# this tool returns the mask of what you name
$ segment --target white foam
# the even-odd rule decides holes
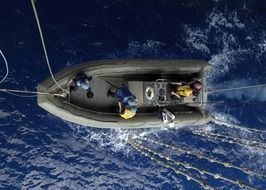
[[[191,28],[190,28],[186,25],[184,26],[185,30],[186,34],[187,34],[186,43],[189,47],[192,47],[192,49],[195,49],[202,52],[207,53],[209,54],[210,52],[209,48],[207,46],[208,35],[206,35],[206,31],[196,28],[197,29]]]
[[[158,137],[159,139],[161,134],[163,133],[172,132],[176,132],[181,128],[174,128],[164,127],[160,128],[142,129],[135,130],[133,129],[110,129],[92,128],[75,124],[65,121],[64,121],[73,131],[73,135],[77,138],[81,138],[88,142],[89,143],[96,142],[97,145],[100,149],[104,149],[108,147],[108,149],[114,152],[123,152],[127,154],[132,150],[129,145],[128,143],[129,139],[133,138],[133,140],[135,136],[146,136],[153,135]]]
[[[266,54],[266,35],[264,34],[261,36],[259,37],[261,38],[259,43],[257,43],[255,48],[258,50],[256,55],[256,59],[260,62],[262,63],[260,64],[264,64],[264,60],[261,60],[262,56]]]
[[[73,135],[77,137],[81,138],[85,140],[89,143],[90,142],[96,142],[99,148],[103,149],[106,147],[108,147],[115,152],[119,151],[123,151],[128,152],[129,150],[125,147],[128,146],[128,142],[129,136],[133,134],[133,133],[128,130],[116,129],[100,129],[92,128],[75,124],[65,121],[68,125],[70,127],[73,129]]]
[[[9,117],[13,114],[12,113],[3,111],[4,110],[0,110],[0,118],[3,118],[1,119]]]
[[[210,88],[211,87],[217,85],[213,81],[218,78],[223,76],[230,71],[230,68],[234,66],[236,57],[242,53],[246,53],[249,49],[241,49],[237,40],[233,34],[228,28],[233,29],[237,28],[243,30],[245,26],[240,20],[238,16],[237,12],[222,12],[214,8],[210,14],[207,17],[205,21],[206,23],[205,27],[192,27],[188,25],[184,25],[184,31],[186,35],[186,39],[185,39],[187,46],[189,46],[192,51],[195,50],[206,54],[211,54],[211,58],[208,62],[215,67],[211,68],[205,75],[205,80]],[[212,54],[212,50],[209,46],[209,36],[213,36],[213,32],[217,36],[213,40],[217,41],[217,45],[220,49],[219,53]]]
[[[133,41],[128,44],[128,48],[127,53],[129,57],[134,57],[149,54],[153,54],[155,56],[159,54],[161,48],[164,44],[162,42],[151,40],[146,40],[145,42]]]
[[[209,15],[206,21],[209,23],[209,30],[212,28],[219,29],[217,30],[221,31],[223,27],[228,28],[235,28],[243,29],[245,26],[240,20],[238,17],[237,12],[222,12],[214,8],[212,12]]]

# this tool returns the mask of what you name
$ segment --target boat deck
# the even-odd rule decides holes
[[[88,93],[83,89],[79,88],[76,90],[71,92],[69,96],[69,101],[70,103],[83,108],[88,109],[89,109],[100,112],[112,112],[116,111],[114,110],[117,105],[117,103],[118,99],[110,97],[107,96],[107,94],[108,90],[114,88],[109,84],[112,84],[112,81],[107,82],[102,79],[98,78],[90,81],[91,88],[94,95],[92,98],[88,98],[86,94]],[[119,85],[125,85],[123,82],[119,82]],[[118,84],[117,81],[116,84]]]
[[[94,94],[93,98],[88,98],[86,91],[80,88],[76,90],[71,92],[68,98],[70,103],[79,107],[86,109],[92,110],[97,112],[110,113],[114,113],[118,112],[118,103],[117,105],[118,100],[117,98],[109,97],[107,95],[108,90],[112,89],[115,90],[114,86],[120,86],[124,85],[129,87],[130,91],[134,94],[141,104],[138,110],[138,113],[142,113],[153,112],[155,106],[154,102],[148,101],[145,97],[145,87],[155,85],[154,82],[132,81],[125,82],[121,81],[110,80],[106,81],[100,78],[95,78],[90,81],[91,89]],[[168,95],[164,96],[167,101],[159,103],[161,106],[174,107],[178,107],[179,110],[187,104],[193,102],[192,97],[185,98],[182,100],[172,100]],[[170,89],[165,88],[165,92]],[[201,97],[196,98],[200,99]]]

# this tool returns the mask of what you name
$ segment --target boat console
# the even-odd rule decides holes
[[[128,84],[130,90],[136,97],[144,107],[147,106],[154,106],[155,104],[164,105],[172,105],[183,102],[185,100],[183,99],[176,99],[172,98],[170,93],[171,91],[171,84],[169,81],[161,80],[150,82],[152,81],[129,81]]]

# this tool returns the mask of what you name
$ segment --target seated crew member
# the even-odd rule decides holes
[[[197,96],[199,95],[202,88],[202,85],[200,81],[191,81],[193,82],[189,82],[188,84],[192,90],[193,92],[192,93],[194,97],[193,96],[193,100],[196,99]]]
[[[115,92],[113,92],[110,90],[109,90],[107,95],[115,98],[119,98],[118,104],[119,108],[119,113],[121,117],[125,119],[129,119],[135,116],[139,103],[135,96],[131,93],[127,87],[118,87]]]
[[[177,98],[193,96],[192,97],[194,101],[198,95],[199,95],[202,88],[202,85],[200,81],[196,80],[195,80],[188,83],[180,83],[182,82],[176,83],[172,83],[174,86],[174,90],[171,91],[171,95],[177,97]],[[192,94],[191,92],[192,89]],[[188,87],[189,85],[189,89]]]
[[[93,96],[93,94],[91,90],[90,81],[92,78],[93,77],[88,77],[86,74],[82,73],[78,73],[72,81],[70,88],[70,92],[74,90],[78,90],[76,89],[80,88],[87,91],[87,96],[88,98],[92,98]]]
[[[173,89],[170,93],[172,96],[173,97],[180,98],[192,96],[193,92],[193,91],[189,85],[182,83],[172,83]]]

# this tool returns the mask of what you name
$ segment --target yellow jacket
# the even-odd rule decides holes
[[[134,112],[128,107],[126,107],[124,111],[120,114],[121,117],[125,119],[129,119],[135,116],[136,112]]]
[[[180,96],[187,97],[191,96],[193,92],[191,88],[189,88],[191,87],[187,85],[183,85],[181,86],[177,86],[177,89],[176,90],[178,95]]]

